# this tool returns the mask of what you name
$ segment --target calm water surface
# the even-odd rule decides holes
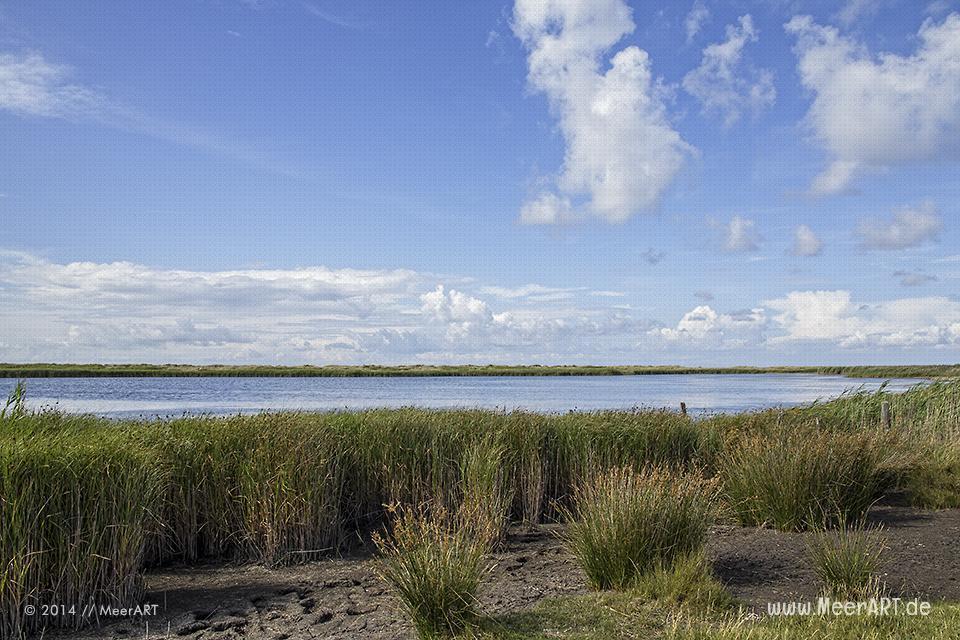
[[[97,414],[110,417],[149,417],[207,413],[212,414],[254,413],[266,410],[335,410],[411,406],[438,408],[459,407],[557,412],[644,407],[678,407],[682,400],[693,412],[731,412],[802,404],[835,397],[847,390],[877,389],[885,379],[859,379],[801,374],[650,375],[628,376],[527,377],[265,378],[184,377],[130,378],[59,378],[26,380],[28,404],[32,407],[51,406],[70,412]],[[894,379],[889,382],[889,390],[902,391],[922,381],[913,379]],[[14,379],[0,379],[0,388],[5,396],[16,385]]]

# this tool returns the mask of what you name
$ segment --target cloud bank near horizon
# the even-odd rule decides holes
[[[954,350],[960,343],[960,302],[941,296],[915,297],[873,302],[857,300],[850,291],[791,291],[743,310],[720,311],[713,302],[695,307],[673,323],[647,317],[621,302],[630,292],[563,290],[532,284],[513,288],[405,270],[329,269],[321,266],[284,270],[259,269],[203,271],[156,269],[133,263],[54,263],[26,253],[0,253],[0,361],[35,361],[305,363],[537,363],[668,362],[713,352],[735,359],[742,349],[758,349],[774,358],[804,345],[818,344],[833,349],[870,354],[872,348]]]

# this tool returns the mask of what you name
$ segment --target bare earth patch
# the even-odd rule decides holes
[[[99,628],[61,635],[76,638],[135,638],[178,637],[208,640],[246,638],[297,640],[312,638],[410,638],[414,636],[392,596],[374,573],[374,561],[366,547],[347,557],[329,559],[307,565],[270,570],[259,566],[212,566],[162,570],[148,575],[146,603],[160,605],[156,617],[108,622]],[[872,522],[883,525],[887,549],[883,557],[886,584],[893,595],[960,602],[960,510],[927,512],[896,504],[875,506],[871,513]],[[768,602],[815,599],[819,588],[809,563],[804,535],[724,525],[714,527],[707,547],[717,575],[739,601],[762,612]],[[495,614],[528,609],[542,599],[586,592],[584,575],[556,538],[555,525],[535,529],[513,528],[506,545],[495,557],[496,567],[481,595],[484,611]]]

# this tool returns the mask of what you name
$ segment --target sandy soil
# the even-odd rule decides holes
[[[269,570],[259,566],[195,567],[165,570],[148,575],[146,603],[160,605],[157,615],[132,620],[106,621],[99,628],[57,636],[89,639],[179,637],[200,640],[259,638],[275,640],[300,640],[310,638],[413,638],[411,628],[397,611],[396,602],[375,574],[369,549],[359,549],[355,554],[300,566]],[[872,521],[882,525],[887,548],[884,555],[884,579],[893,595],[960,602],[960,510],[925,512],[889,503],[870,512]],[[715,526],[707,549],[717,574],[737,599],[758,610],[765,610],[766,602],[815,599],[819,588],[809,563],[804,535],[732,526]],[[585,592],[583,573],[558,543],[555,527],[547,526],[535,530],[513,529],[504,548],[495,557],[497,565],[481,597],[485,612],[496,613],[526,609],[544,598]]]

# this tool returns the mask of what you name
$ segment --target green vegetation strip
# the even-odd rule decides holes
[[[441,504],[455,513],[475,513],[466,524],[482,522],[491,542],[500,536],[505,520],[539,523],[570,512],[577,489],[603,469],[667,467],[681,473],[698,473],[719,483],[725,510],[746,525],[758,521],[799,529],[831,512],[855,519],[874,496],[895,487],[905,488],[920,506],[960,506],[960,382],[940,382],[902,393],[857,393],[814,406],[693,420],[672,411],[640,411],[545,415],[521,412],[392,410],[334,413],[281,413],[224,417],[200,416],[158,421],[112,420],[47,411],[31,414],[17,394],[0,416],[0,637],[38,630],[37,625],[72,626],[78,619],[23,618],[24,606],[58,602],[122,604],[137,601],[145,569],[163,563],[220,560],[259,562],[270,565],[316,559],[342,548],[360,532],[379,529],[386,520],[385,504]],[[833,451],[828,463],[817,466],[809,451]],[[888,403],[893,423],[886,429],[880,418],[883,403]],[[766,441],[770,455],[752,455]]]
[[[935,378],[960,377],[960,365],[853,366],[795,367],[723,367],[717,368],[670,366],[544,366],[462,365],[440,366],[418,365],[382,366],[371,365],[363,366],[297,366],[146,364],[0,364],[0,377],[13,378],[70,377],[418,377],[441,376],[548,376],[706,374],[776,374],[793,373],[885,378]]]

